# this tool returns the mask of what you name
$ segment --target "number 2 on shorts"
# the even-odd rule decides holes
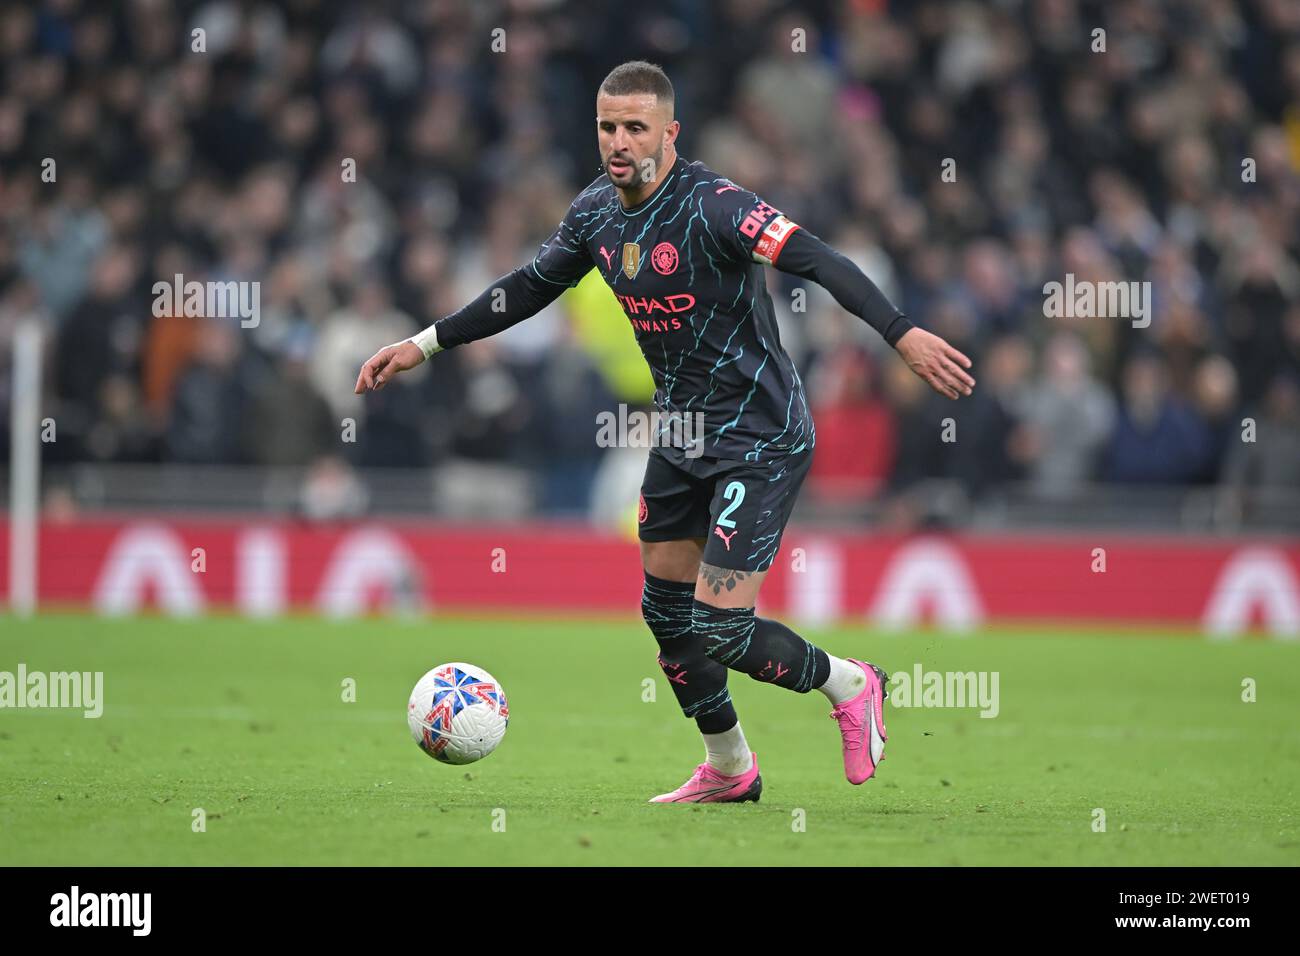
[[[745,496],[744,484],[739,481],[732,481],[726,487],[723,494],[723,498],[731,502],[721,513],[716,522],[718,526],[729,528],[735,528],[735,522],[727,516],[741,506]]]

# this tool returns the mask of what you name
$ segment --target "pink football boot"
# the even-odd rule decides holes
[[[739,802],[758,801],[762,790],[762,783],[756,755],[751,753],[753,765],[747,772],[733,776],[725,776],[706,763],[698,766],[688,781],[674,791],[654,797],[648,803],[674,803]]]
[[[883,714],[883,704],[886,694],[887,674],[878,667],[850,658],[849,662],[862,668],[867,679],[866,687],[859,695],[834,707],[830,716],[838,722],[842,738],[844,770],[849,783],[857,785],[871,778],[884,755],[884,747],[887,737]]]

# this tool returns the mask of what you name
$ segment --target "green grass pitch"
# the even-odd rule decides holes
[[[836,727],[819,692],[801,696],[733,674],[731,685],[747,736],[759,756],[766,789],[757,805],[650,806],[645,799],[681,783],[703,756],[693,724],[682,717],[656,664],[654,642],[638,619],[523,620],[456,617],[331,622],[302,618],[260,622],[224,617],[187,621],[148,618],[108,620],[63,613],[26,622],[0,616],[0,671],[104,671],[105,708],[98,720],[59,710],[0,710],[0,864],[75,865],[819,864],[842,865],[1294,865],[1300,862],[1300,647],[1258,640],[1219,643],[1167,634],[1019,629],[959,638],[927,632],[890,636],[859,628],[807,633],[832,652],[874,659],[889,670],[998,671],[1001,713],[989,720],[975,710],[886,708],[890,744],[877,778],[857,788],[843,780]],[[509,732],[497,753],[470,767],[443,766],[419,752],[405,725],[409,689],[426,669],[451,659],[478,663],[503,682],[512,708]],[[1257,681],[1256,702],[1242,701],[1244,678]],[[356,702],[343,702],[344,678],[356,681]],[[206,832],[191,829],[195,807],[206,812]],[[643,701],[643,679],[653,678],[656,700]],[[1097,808],[1105,812],[1105,832],[1094,832]]]

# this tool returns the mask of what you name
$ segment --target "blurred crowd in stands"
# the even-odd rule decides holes
[[[44,413],[58,424],[45,461],[313,465],[329,477],[346,468],[428,467],[454,460],[515,465],[534,474],[547,513],[584,511],[605,450],[596,446],[596,414],[622,402],[644,408],[654,392],[624,315],[594,273],[541,314],[498,337],[444,353],[380,393],[355,397],[352,384],[363,359],[459,307],[536,252],[578,191],[597,176],[594,91],[610,68],[632,57],[661,63],[676,86],[680,152],[745,185],[857,262],[915,322],[947,338],[975,359],[976,396],[955,404],[929,392],[871,331],[820,290],[768,269],[784,337],[810,392],[818,432],[812,494],[844,502],[897,493],[931,477],[957,479],[976,500],[1013,481],[1064,497],[1083,482],[1300,486],[1300,4],[1292,0],[1008,0],[1004,2],[731,0],[637,4],[552,0],[335,2],[34,0],[0,6],[0,433],[8,428],[9,341],[20,318],[37,315],[48,331]],[[187,280],[260,282],[259,324],[154,313],[152,285],[180,274]],[[1150,282],[1151,322],[1045,316],[1044,283],[1075,280]]]

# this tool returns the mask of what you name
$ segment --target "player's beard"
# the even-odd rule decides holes
[[[647,171],[650,175],[646,182],[653,182],[658,175],[662,167],[664,148],[662,143],[657,151],[648,158],[652,161],[647,170],[644,157],[640,162],[630,161],[627,182],[620,182],[610,168],[608,159],[603,166],[607,176],[616,187],[627,190],[635,189],[642,185],[641,179],[642,171]]]

